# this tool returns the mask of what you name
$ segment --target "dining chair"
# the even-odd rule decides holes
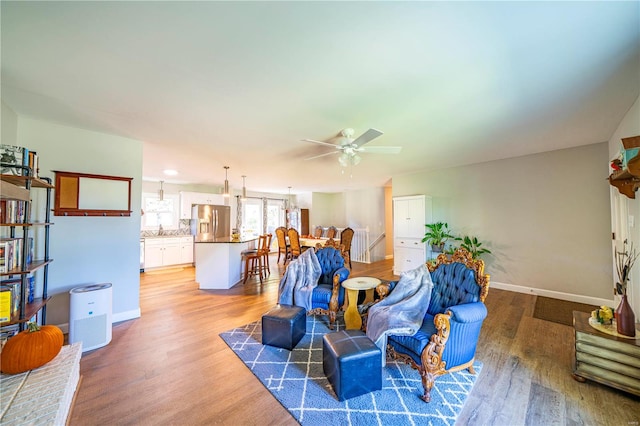
[[[290,255],[290,247],[287,241],[287,229],[282,226],[277,228],[276,228],[275,232],[278,245],[278,256],[277,263],[279,263],[281,255],[284,254],[284,259],[283,263],[287,263],[286,262]]]
[[[330,226],[327,230],[327,238],[335,238],[337,235],[338,230],[337,229],[335,226]]]
[[[347,259],[349,263],[349,268],[352,269],[351,258],[351,248],[352,240],[354,235],[354,231],[351,227],[346,227],[340,234],[340,244],[344,247],[343,250],[347,255]]]
[[[302,248],[300,243],[298,231],[294,228],[289,228],[287,232],[289,240],[290,251],[289,260],[292,260],[298,257],[302,252]],[[286,259],[285,262],[286,264]]]
[[[317,238],[321,238],[323,233],[323,230],[322,226],[317,226],[314,231],[314,237]]]

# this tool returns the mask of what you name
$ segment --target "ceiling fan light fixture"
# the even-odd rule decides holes
[[[355,154],[351,157],[351,162],[354,166],[359,164],[361,160],[361,157],[359,155]]]
[[[349,155],[345,153],[343,153],[339,156],[338,160],[341,166],[344,167],[348,167],[350,162],[349,161]]]

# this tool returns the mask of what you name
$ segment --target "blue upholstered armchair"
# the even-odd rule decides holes
[[[345,294],[344,288],[340,284],[349,277],[349,271],[345,266],[345,260],[339,247],[325,246],[326,247],[317,248],[315,253],[320,264],[322,272],[318,281],[317,287],[313,290],[312,297],[312,309],[309,314],[329,315],[330,329],[334,328],[336,317],[339,307],[343,305]]]
[[[466,369],[474,375],[473,366],[476,348],[482,324],[488,313],[484,303],[489,287],[489,275],[484,273],[484,261],[472,259],[469,252],[460,248],[450,258],[444,254],[439,255],[436,261],[428,264],[433,286],[430,302],[420,330],[412,336],[387,335],[388,355],[393,358],[403,360],[419,371],[422,378],[424,393],[421,398],[426,402],[430,402],[430,392],[437,377],[450,372]]]

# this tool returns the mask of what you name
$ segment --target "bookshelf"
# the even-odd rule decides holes
[[[3,210],[0,216],[0,230],[3,242],[10,241],[22,241],[12,248],[17,248],[16,261],[10,269],[6,263],[7,268],[0,269],[0,280],[4,283],[11,281],[19,284],[16,296],[11,298],[17,308],[11,307],[11,313],[8,320],[0,322],[0,332],[6,337],[26,328],[26,324],[32,317],[40,312],[40,320],[42,324],[46,324],[46,305],[50,298],[47,293],[48,281],[48,267],[52,260],[49,255],[49,234],[51,210],[51,196],[53,187],[51,179],[44,177],[34,177],[34,168],[27,166],[1,163],[2,169],[6,170],[10,166],[21,170],[22,175],[8,174],[0,174],[0,199],[3,203]],[[32,216],[32,200],[36,197],[45,197],[45,203],[44,220],[36,220]],[[30,240],[43,238],[44,257],[40,259],[33,259],[30,255]],[[39,279],[42,285],[34,285],[34,291],[41,288],[30,303],[28,299],[29,287],[29,275],[42,269]],[[15,213],[9,215],[10,207],[15,209]],[[31,261],[27,262],[28,257]]]

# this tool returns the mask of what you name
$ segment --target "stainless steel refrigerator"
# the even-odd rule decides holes
[[[195,237],[206,233],[210,237],[226,237],[231,235],[230,228],[230,207],[217,205],[193,205],[192,209],[191,232]]]

